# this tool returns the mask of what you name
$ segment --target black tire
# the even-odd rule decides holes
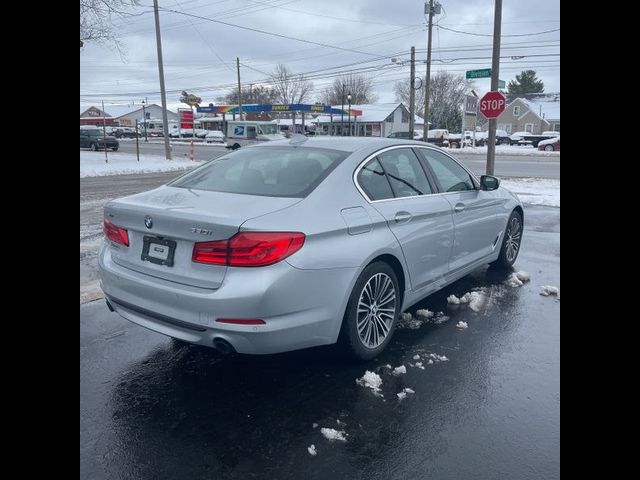
[[[500,253],[498,259],[491,264],[502,267],[511,267],[515,262],[519,253],[520,249],[523,231],[523,221],[522,214],[515,209],[511,214],[507,223],[503,237]],[[509,247],[510,242],[516,242],[515,255],[513,250],[514,244],[511,245],[511,250]]]
[[[360,360],[369,360],[380,354],[391,341],[401,310],[402,299],[398,281],[395,272],[386,262],[376,262],[367,266],[359,276],[351,293],[343,319],[339,340],[348,355],[353,358]],[[372,299],[365,289],[371,281],[373,289],[377,278],[380,283],[379,297]],[[373,304],[366,314],[363,308],[358,312],[362,296],[365,303],[369,302]],[[392,293],[386,280],[389,279],[392,285],[394,295],[393,300],[385,300]],[[359,319],[362,326],[364,340],[358,330]],[[385,311],[393,309],[393,316],[388,312],[381,312],[383,306]],[[376,313],[375,318],[370,321],[372,311]],[[376,302],[380,300],[385,301],[378,306]],[[370,345],[366,345],[367,340],[371,340]],[[386,328],[387,333],[381,340]]]
[[[119,147],[113,147],[112,149],[113,151],[117,151]]]
[[[545,145],[544,150],[547,151],[553,151],[554,149],[555,148],[551,145]]]
[[[91,143],[89,146],[90,150],[93,151],[97,151],[97,144],[95,143]]]

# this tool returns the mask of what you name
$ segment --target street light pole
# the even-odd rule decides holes
[[[344,95],[345,87],[343,82],[342,86],[341,103],[341,127],[340,132],[341,130],[341,136],[344,136]]]
[[[145,142],[148,142],[147,133],[146,111],[146,104],[144,100],[142,101],[143,111],[143,122],[144,130]]]
[[[414,46],[411,47],[410,74],[410,80],[409,111],[409,133],[410,139],[414,139],[414,132],[415,110],[415,48]]]
[[[347,96],[348,104],[348,122],[349,136],[352,136],[351,125],[351,103],[352,97],[350,92]]]

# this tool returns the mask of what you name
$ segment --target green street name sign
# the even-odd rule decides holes
[[[499,80],[498,84],[498,88],[505,88],[506,86],[506,82],[503,80]]]
[[[490,78],[491,76],[491,68],[485,68],[487,69],[482,69],[472,70],[466,71],[466,79],[485,78]]]

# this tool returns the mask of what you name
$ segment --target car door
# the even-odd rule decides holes
[[[410,147],[391,147],[381,151],[363,165],[357,175],[358,186],[372,205],[386,220],[389,227],[398,241],[404,255],[413,291],[420,290],[431,284],[436,288],[447,272],[453,237],[452,211],[451,204],[441,195],[435,193],[435,185],[430,184],[424,169],[416,155]]]
[[[438,150],[426,148],[416,148],[423,160],[423,163],[431,172],[443,197],[449,202],[453,210],[453,221],[455,229],[455,238],[450,257],[449,271],[454,272],[471,264],[493,253],[495,248],[499,248],[500,233],[498,229],[497,212],[498,201],[495,192],[480,190],[478,183],[467,170],[451,157]]]

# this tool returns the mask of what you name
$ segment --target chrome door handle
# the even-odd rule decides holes
[[[395,214],[395,222],[398,223],[409,221],[412,217],[412,215],[408,212],[404,211],[400,211]]]
[[[456,213],[461,212],[465,209],[465,205],[461,203],[457,203],[454,208],[454,210]]]

